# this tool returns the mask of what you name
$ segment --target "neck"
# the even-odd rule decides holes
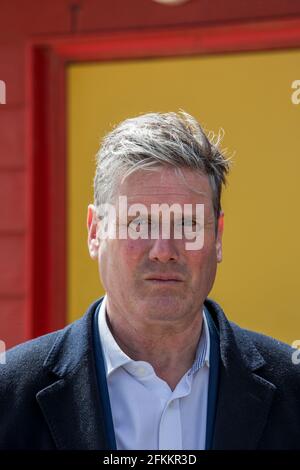
[[[191,367],[194,361],[203,323],[203,316],[198,309],[192,314],[176,322],[159,322],[135,321],[123,311],[119,313],[108,301],[106,316],[108,326],[114,338],[122,350],[132,359],[136,361],[145,361],[151,364],[154,369],[157,376],[166,381],[172,390],[174,389],[182,377]]]

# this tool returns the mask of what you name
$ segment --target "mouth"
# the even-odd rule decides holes
[[[150,279],[146,281],[149,282],[150,282],[152,286],[161,287],[178,287],[182,282],[183,281],[171,280],[152,279]]]
[[[184,281],[178,276],[172,275],[154,275],[156,276],[151,276],[145,279],[153,283],[164,285],[169,284],[171,285],[172,284],[176,285]]]

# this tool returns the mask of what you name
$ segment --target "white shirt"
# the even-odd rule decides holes
[[[99,326],[100,338],[103,350],[111,408],[117,446],[117,450],[135,450],[140,449],[153,450],[168,449],[181,450],[205,449],[206,428],[210,346],[209,333],[206,317],[203,310],[203,327],[197,350],[196,357],[192,367],[181,379],[174,390],[172,391],[167,383],[156,375],[150,363],[143,361],[134,361],[123,352],[115,340],[107,324],[106,317],[106,295],[102,302],[99,313]]]

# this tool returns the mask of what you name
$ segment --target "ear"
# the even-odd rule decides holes
[[[222,260],[222,241],[224,226],[224,212],[221,212],[218,219],[217,235],[216,240],[216,247],[217,261],[219,264]]]
[[[95,207],[94,205],[90,204],[88,207],[87,218],[88,240],[88,248],[90,256],[92,259],[96,260],[98,256],[99,244],[97,233],[98,222]]]

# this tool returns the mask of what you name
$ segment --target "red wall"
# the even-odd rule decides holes
[[[150,0],[82,0],[78,1],[64,0],[0,0],[0,79],[6,82],[6,104],[0,104],[0,258],[1,262],[0,275],[0,339],[4,340],[9,347],[26,339],[25,324],[25,306],[27,298],[26,285],[26,263],[30,262],[25,255],[26,239],[28,232],[26,208],[28,164],[26,160],[25,117],[28,104],[26,90],[26,69],[25,50],[28,40],[33,37],[65,35],[73,36],[79,33],[94,33],[106,31],[151,28],[158,26],[198,25],[259,20],[283,17],[300,17],[300,0],[269,0],[265,2],[258,0],[247,2],[239,0],[191,0],[186,4],[174,7],[160,5]]]

